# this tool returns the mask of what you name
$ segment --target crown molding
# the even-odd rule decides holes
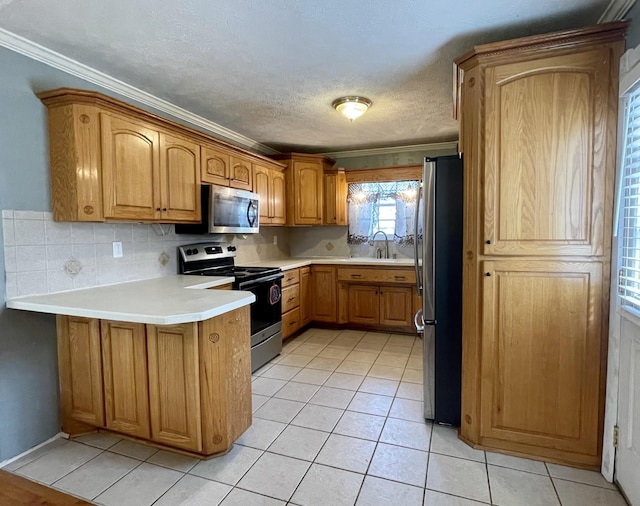
[[[602,23],[612,21],[617,21],[622,20],[627,13],[635,3],[636,0],[611,0],[609,4],[599,19],[597,23]]]
[[[430,143],[402,146],[394,147],[341,151],[321,153],[319,154],[333,158],[346,158],[381,155],[394,154],[421,151],[429,151],[451,149],[457,150],[458,144],[458,140],[454,141],[435,143]]]
[[[180,107],[86,65],[76,61],[27,39],[6,30],[0,28],[0,45],[13,51],[72,75],[167,114],[173,117],[203,129],[207,132],[220,137],[237,145],[266,155],[279,153],[278,151]]]

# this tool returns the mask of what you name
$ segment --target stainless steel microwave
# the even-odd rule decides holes
[[[215,185],[202,185],[201,197],[202,213],[202,224],[176,224],[175,229],[176,233],[187,234],[196,234],[217,233],[228,234],[235,233],[242,234],[259,233],[259,195],[248,191]]]

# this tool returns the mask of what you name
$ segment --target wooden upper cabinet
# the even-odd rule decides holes
[[[96,92],[62,88],[37,94],[48,110],[51,186],[53,217],[55,221],[131,221],[176,223],[201,221],[201,182],[253,191],[253,164],[258,163],[281,170],[282,165],[269,159],[215,139],[202,133]],[[273,199],[272,224],[284,224],[284,187],[282,175],[273,175]]]
[[[602,371],[602,311],[605,306],[602,302],[603,264],[599,262],[577,262],[500,260],[482,262],[483,277],[482,378],[481,437],[515,444],[507,448],[518,451],[527,446],[537,446],[541,455],[552,456],[543,449],[580,453],[597,459],[601,442],[598,418],[599,391]]]
[[[305,161],[294,161],[293,166],[293,177],[296,196],[294,211],[294,219],[296,224],[321,224],[323,213],[323,186],[324,182],[322,165],[319,163],[313,163]]]
[[[184,138],[160,133],[160,140],[161,206],[161,219],[169,221],[197,221],[201,219],[200,177],[200,145]]]
[[[331,225],[348,225],[347,202],[347,196],[348,188],[345,171],[341,169],[336,171],[325,171],[324,178],[324,223]]]
[[[485,76],[485,143],[484,254],[581,255],[602,255],[605,223],[611,222],[611,205],[605,206],[605,188],[611,186],[612,171],[605,170],[616,145],[607,146],[607,130],[616,113],[617,101],[609,95],[615,65],[609,59],[609,48],[603,47],[575,53],[492,66],[487,68]]]
[[[281,171],[258,164],[254,164],[254,179],[253,183],[254,191],[260,195],[260,224],[273,225],[285,225],[285,182],[284,175]]]
[[[202,150],[201,163],[201,181],[224,186],[228,186],[230,177],[230,154],[222,149],[207,145],[203,145],[201,149]]]
[[[101,116],[102,164],[102,180],[104,199],[104,218],[121,219],[155,220],[160,218],[160,182],[159,133],[146,125],[120,116],[103,113]]]
[[[270,173],[271,177],[271,195],[272,209],[271,224],[285,225],[286,221],[286,189],[285,176],[281,171],[277,170],[271,169]]]
[[[287,164],[287,168],[285,172],[286,184],[286,225],[322,225],[324,212],[324,171],[330,169],[334,161],[322,155],[315,155],[295,153],[280,154],[271,157]]]
[[[251,161],[244,157],[236,156],[231,156],[230,161],[230,179],[229,186],[235,188],[249,191],[253,191],[253,173]]]

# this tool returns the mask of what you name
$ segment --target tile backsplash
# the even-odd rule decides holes
[[[7,298],[18,296],[56,292],[171,275],[177,272],[177,245],[219,239],[228,241],[238,246],[237,264],[289,256],[289,239],[288,229],[263,227],[260,234],[245,236],[203,236],[175,235],[173,224],[83,223],[54,222],[50,213],[44,212],[3,210],[2,215]],[[122,258],[113,258],[113,241],[122,242],[123,254]],[[273,245],[275,235],[279,244]]]

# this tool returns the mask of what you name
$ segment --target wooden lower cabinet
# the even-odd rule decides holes
[[[299,269],[300,275],[300,326],[303,327],[309,324],[312,320],[310,292],[311,285],[310,284],[311,271],[310,267],[304,267]]]
[[[294,334],[302,327],[301,312],[302,303],[301,290],[301,271],[304,269],[291,269],[284,272],[284,277],[282,281],[282,334],[284,339]]]
[[[82,424],[87,424],[91,426],[104,427],[104,407],[102,362],[100,344],[100,326],[98,320],[78,317],[57,315],[59,376],[60,380],[60,397],[62,416],[62,428],[66,432],[84,428]]]
[[[106,428],[134,436],[148,439],[150,435],[149,414],[149,400],[147,366],[147,350],[144,324],[102,320],[100,324],[102,341],[102,355],[106,420]]]
[[[348,285],[348,322],[352,323],[371,324],[379,324],[379,299],[378,295],[379,287],[366,285]]]
[[[316,321],[335,323],[337,320],[337,297],[336,268],[332,266],[318,265],[314,265],[311,269],[311,297],[313,301],[313,314],[312,319]]]
[[[412,297],[413,289],[408,287],[382,286],[379,291],[379,299],[380,303],[379,308],[380,319],[379,323],[382,325],[405,327],[410,327],[413,323],[413,306]]]
[[[604,358],[601,339],[603,311],[603,263],[594,262],[500,260],[482,262],[482,286],[483,304],[481,338],[480,445],[578,464],[597,465],[602,437],[599,421],[599,400]],[[462,436],[466,437],[469,426],[463,423]]]
[[[251,370],[249,305],[208,320],[177,325],[161,326],[63,316],[58,316],[58,343],[63,430],[73,436],[100,427],[169,447],[206,456],[228,451],[236,440],[251,424]]]
[[[172,326],[161,326],[147,325],[149,381],[149,405],[151,417],[151,439],[169,445],[199,452],[202,448],[200,405],[200,397],[198,361],[198,335],[196,322]]]
[[[348,289],[348,322],[369,325],[379,325],[403,327],[411,327],[413,305],[411,288],[399,286],[385,286],[349,284]]]

